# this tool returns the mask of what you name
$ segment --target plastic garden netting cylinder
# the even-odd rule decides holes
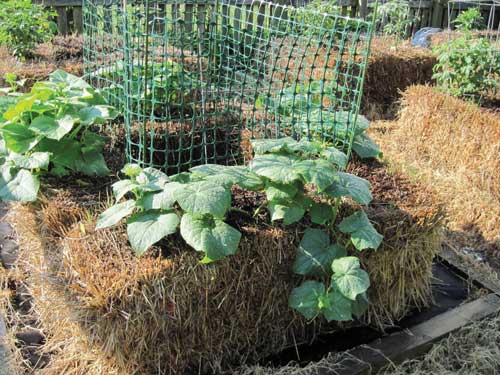
[[[296,7],[260,1],[239,0],[227,2],[180,2],[145,0],[106,1],[84,0],[85,63],[87,77],[104,90],[111,99],[119,102],[125,119],[126,152],[129,161],[160,168],[175,173],[201,163],[242,163],[245,155],[241,145],[251,138],[291,136],[298,139],[305,137],[326,140],[349,152],[360,103],[373,22],[317,12],[310,7]]]

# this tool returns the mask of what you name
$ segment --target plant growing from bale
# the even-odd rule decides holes
[[[231,187],[236,185],[245,190],[263,193],[266,198],[266,204],[272,222],[279,221],[286,226],[301,221],[307,213],[313,225],[324,228],[310,228],[305,231],[294,266],[295,273],[310,278],[293,291],[290,300],[290,306],[309,319],[321,314],[328,320],[349,320],[363,311],[367,303],[365,291],[369,288],[369,276],[360,268],[359,259],[346,255],[349,247],[359,251],[378,248],[382,239],[361,209],[338,222],[341,198],[347,196],[360,204],[368,204],[372,198],[368,181],[338,170],[347,164],[347,156],[335,148],[321,143],[303,140],[299,142],[291,138],[252,141],[255,157],[248,166],[227,166],[210,164],[193,167],[189,171],[169,177],[161,172],[152,168],[141,169],[138,165],[127,164],[122,172],[128,177],[113,184],[113,192],[117,203],[106,210],[99,217],[96,228],[100,229],[112,226],[127,218],[127,232],[131,245],[139,256],[159,240],[180,230],[180,234],[189,246],[203,254],[202,262],[209,263],[233,254],[237,251],[241,233],[225,221],[226,214],[231,208]],[[330,243],[332,235],[336,241]],[[323,284],[325,277],[330,281]]]
[[[103,95],[110,95],[118,97],[123,96],[123,84],[117,81],[127,81],[130,86],[129,89],[132,94],[128,97],[134,105],[133,112],[149,115],[153,114],[160,115],[167,105],[170,110],[178,110],[183,107],[189,108],[193,98],[189,98],[200,84],[195,82],[190,73],[184,69],[182,65],[170,59],[166,59],[161,63],[149,63],[147,69],[142,65],[136,63],[132,69],[124,68],[123,63],[119,63],[112,67],[101,68],[91,73],[90,78],[113,80],[115,82],[102,90]]]
[[[454,96],[469,96],[475,99],[481,99],[482,97],[491,93],[495,94],[500,86],[500,52],[496,46],[488,39],[484,38],[473,38],[471,31],[466,31],[463,35],[449,42],[434,48],[437,55],[437,62],[433,69],[434,73],[433,77],[440,88]]]
[[[24,59],[33,56],[33,51],[37,44],[49,41],[57,31],[57,27],[54,22],[50,21],[50,17],[55,17],[55,12],[46,10],[42,4],[33,4],[31,0],[9,0],[0,2],[0,45],[5,45],[13,55]]]
[[[16,97],[15,102],[2,115],[0,126],[0,198],[5,201],[35,201],[40,186],[39,175],[45,172],[55,176],[65,176],[72,172],[93,176],[107,175],[109,171],[102,155],[102,151],[107,139],[92,130],[92,126],[103,124],[108,120],[115,118],[117,114],[113,108],[107,105],[102,96],[83,80],[58,69],[51,74],[48,81],[36,83],[29,93]]]
[[[365,133],[371,123],[364,116],[358,115],[356,121],[350,112],[342,111],[332,111],[324,108],[322,102],[326,99],[335,101],[334,88],[316,81],[307,84],[287,86],[275,95],[265,94],[259,95],[256,101],[256,107],[271,113],[275,116],[275,120],[283,130],[305,137],[329,143],[343,150],[344,144],[337,140],[353,138],[352,149],[360,158],[375,158],[382,155],[379,146]]]

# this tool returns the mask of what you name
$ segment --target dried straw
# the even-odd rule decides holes
[[[188,249],[180,238],[170,239],[166,245],[179,255],[167,259],[155,255],[155,251],[138,259],[128,246],[123,226],[96,233],[93,229],[95,216],[82,206],[81,198],[59,189],[46,199],[41,208],[19,207],[16,225],[21,234],[21,245],[26,261],[23,265],[29,276],[38,315],[49,336],[45,350],[55,354],[44,374],[110,374],[163,373],[168,374],[219,373],[244,363],[251,363],[290,346],[311,341],[319,334],[337,330],[338,325],[319,320],[310,324],[288,308],[287,299],[290,292],[301,280],[291,274],[291,266],[303,227],[285,231],[280,227],[242,227],[244,235],[238,254],[209,266],[199,264],[199,255]],[[376,174],[381,181],[374,204],[368,209],[369,216],[378,222],[378,229],[386,236],[382,249],[361,259],[372,278],[371,308],[364,318],[365,322],[383,328],[403,316],[414,306],[424,306],[430,302],[430,281],[432,260],[439,247],[439,214],[426,194],[419,194],[417,185],[405,183],[392,197],[385,194],[387,182],[399,183],[399,177],[382,174],[383,167],[378,165]]]

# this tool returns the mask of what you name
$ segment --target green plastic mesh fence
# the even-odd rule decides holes
[[[208,163],[235,164],[245,162],[250,138],[291,136],[298,139],[304,137],[321,139],[334,143],[342,150],[349,152],[359,108],[373,22],[317,12],[310,7],[298,7],[260,1],[236,0],[216,2],[178,2],[151,0],[96,1],[84,0],[87,76],[119,102],[125,117],[127,156],[129,161],[164,169],[169,173],[176,173],[197,164]]]
[[[84,45],[84,72],[85,76],[93,86],[101,89],[109,103],[119,108],[124,112],[123,89],[123,39],[122,35],[123,23],[122,7],[120,2],[112,0],[101,0],[97,1],[84,1],[83,11],[84,33],[85,42]]]

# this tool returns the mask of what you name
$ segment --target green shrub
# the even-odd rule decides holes
[[[377,22],[383,24],[382,29],[383,34],[395,36],[398,38],[405,38],[408,28],[419,19],[415,16],[410,18],[410,7],[408,1],[398,0],[392,0],[394,1],[389,1],[379,6],[376,16]]]
[[[445,44],[436,47],[435,51],[438,55],[436,64],[433,69],[434,73],[433,77],[441,88],[445,91],[455,96],[471,96],[476,99],[480,98],[492,92],[496,92],[500,84],[500,50],[489,40],[485,38],[473,38],[469,31],[465,34]]]
[[[6,1],[0,1],[0,44],[6,46],[13,55],[22,58],[27,58],[33,56],[33,51],[36,45],[50,40],[57,29],[56,25],[48,19],[56,14],[44,9],[42,5],[36,4],[32,4],[31,0],[8,0]]]
[[[467,10],[460,13],[452,22],[455,26],[457,30],[466,31],[477,30],[485,27],[484,20],[478,8],[471,8]]]

